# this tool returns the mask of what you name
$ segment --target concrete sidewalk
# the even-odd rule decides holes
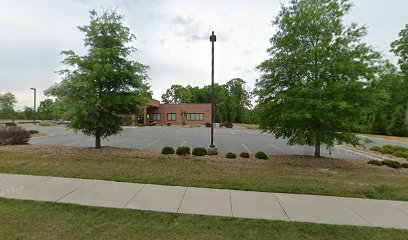
[[[251,192],[228,190],[143,184],[106,181],[36,176],[7,174],[0,174],[0,197],[7,198],[78,204],[82,205],[104,207],[146,210],[177,213],[196,214],[245,218],[292,221],[344,225],[350,225],[391,228],[408,229],[408,202],[398,201],[376,200],[335,197],[291,194]]]

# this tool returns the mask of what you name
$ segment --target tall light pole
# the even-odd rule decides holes
[[[214,44],[216,41],[216,35],[214,35],[214,31],[212,31],[212,35],[210,36],[210,40],[212,44],[212,70],[211,74],[212,80],[212,88],[211,107],[211,141],[210,148],[215,148],[214,141],[214,127],[215,113],[214,115],[215,109],[215,102],[214,83]]]
[[[34,124],[36,124],[36,88],[31,88],[29,89],[34,91],[34,110],[33,108],[34,112],[33,116],[34,120]]]

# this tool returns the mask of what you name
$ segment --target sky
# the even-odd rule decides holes
[[[0,0],[0,93],[12,92],[17,99],[16,109],[21,109],[25,106],[33,107],[33,93],[30,88],[37,88],[37,104],[46,97],[42,92],[61,80],[56,71],[63,69],[61,51],[72,50],[81,55],[86,53],[86,49],[83,45],[83,34],[76,27],[86,25],[89,21],[89,11],[93,9],[101,11],[112,7],[125,16],[126,23],[137,38],[133,44],[138,50],[131,58],[149,66],[149,82],[155,98],[161,101],[161,95],[173,84],[200,86],[211,84],[211,44],[208,38],[213,30],[218,37],[215,46],[215,82],[222,84],[233,78],[241,78],[245,80],[249,89],[253,89],[259,74],[254,68],[269,57],[265,50],[270,46],[269,41],[275,31],[271,23],[278,13],[284,0],[113,0],[109,1],[105,0]],[[346,23],[354,22],[368,27],[368,35],[363,39],[395,64],[395,58],[389,51],[391,42],[398,38],[398,34],[408,22],[408,0],[352,0],[354,6],[350,14],[344,18]]]

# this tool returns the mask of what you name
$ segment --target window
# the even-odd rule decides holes
[[[152,115],[152,119],[150,120],[155,121],[160,121],[161,119],[161,114],[159,113],[153,113]]]
[[[176,113],[168,113],[167,116],[167,120],[170,121],[176,121]]]
[[[204,119],[204,114],[202,113],[187,113],[187,120],[190,121],[203,121]]]

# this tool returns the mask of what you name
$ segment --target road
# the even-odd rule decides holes
[[[122,133],[102,141],[103,146],[130,148],[152,150],[159,150],[166,146],[179,147],[177,146],[202,147],[206,147],[210,145],[210,128],[198,127],[200,128],[190,128],[159,126],[154,127],[125,127]],[[273,135],[259,132],[259,130],[216,128],[214,137],[216,146],[221,153],[232,152],[238,153],[243,152],[248,152],[252,154],[258,151],[263,151],[269,154],[276,155],[313,155],[314,151],[313,147],[294,145],[295,146],[288,145],[286,140],[282,139],[275,139]],[[36,129],[41,132],[49,134],[48,136],[33,138],[30,140],[30,144],[56,145],[89,147],[94,146],[94,138],[80,133],[76,133],[62,126],[43,127],[35,126],[24,126],[28,129]],[[326,157],[348,159],[371,160],[376,158],[364,154],[347,149],[341,146],[335,146],[330,153],[324,146],[322,149],[322,155]],[[388,144],[395,145],[399,145],[408,147],[408,143],[399,142],[388,140],[370,139],[372,142],[367,146]]]

